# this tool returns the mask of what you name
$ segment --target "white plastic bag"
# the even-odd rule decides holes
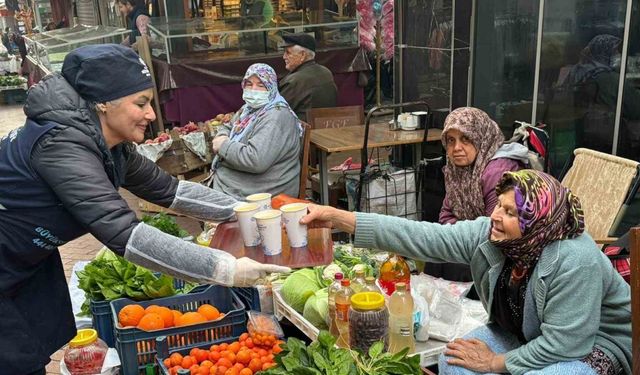
[[[136,149],[138,153],[146,157],[155,163],[159,159],[161,158],[165,151],[167,151],[171,146],[173,142],[172,138],[160,143],[137,144]]]
[[[412,289],[411,293],[413,298],[414,304],[413,319],[414,317],[414,336],[417,341],[422,342],[426,342],[429,338],[430,317],[429,310],[429,306],[427,303],[426,299]]]
[[[196,131],[185,135],[180,135],[180,137],[183,141],[189,150],[198,156],[201,160],[206,161],[206,147],[207,147],[204,133],[200,131]]]
[[[430,336],[441,341],[447,342],[452,340],[456,337],[459,330],[459,326],[462,320],[462,308],[461,299],[453,295],[448,290],[436,289],[433,294],[432,302],[430,304],[430,309],[431,319],[429,329]]]
[[[74,264],[71,274],[70,280],[68,284],[69,291],[76,327],[77,329],[86,328],[92,328],[92,316],[78,316],[78,315],[85,300],[85,292],[79,288],[79,280],[76,272],[82,271],[89,262],[87,261],[79,261]]]

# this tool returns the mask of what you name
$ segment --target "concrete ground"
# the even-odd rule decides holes
[[[59,248],[66,277],[68,281],[74,264],[79,261],[89,261],[93,259],[95,255],[103,246],[97,239],[90,234],[87,234],[79,238],[64,245]],[[24,124],[25,116],[22,110],[22,105],[0,105],[0,137],[4,136],[12,130]],[[178,224],[193,235],[199,234],[200,230],[199,223],[192,219],[184,217],[177,217]],[[52,361],[46,366],[47,374],[61,374],[60,369],[60,361],[63,357],[63,351],[60,350],[51,356]],[[139,209],[139,199],[132,194],[125,190],[121,190],[122,195],[129,205],[136,213],[140,218],[143,213]]]

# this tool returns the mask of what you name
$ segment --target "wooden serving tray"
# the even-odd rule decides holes
[[[238,221],[222,223],[217,227],[214,235],[210,243],[210,247],[223,250],[233,255],[237,258],[244,257],[248,257],[261,263],[275,264],[295,268],[313,267],[319,265],[327,265],[331,263],[333,259],[333,242],[331,238],[331,230],[327,228],[309,229],[308,234],[308,246],[300,248],[290,248],[286,233],[284,229],[282,231],[282,239],[283,249],[282,253],[274,256],[265,256],[261,246],[253,247],[245,247],[241,236]]]

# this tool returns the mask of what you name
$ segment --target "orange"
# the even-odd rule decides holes
[[[217,368],[217,375],[224,375],[226,373],[227,369],[227,367],[220,365]]]
[[[216,375],[218,370],[216,369],[219,368],[215,365],[213,365],[210,369],[210,375]]]
[[[177,310],[171,310],[174,320],[173,318],[174,325],[177,322],[178,318],[182,316],[183,315],[182,312],[181,312]]]
[[[240,341],[244,341],[248,339],[249,338],[249,334],[245,332],[246,333],[241,334],[239,338]]]
[[[146,308],[145,309],[145,313],[153,312],[152,311],[153,309],[160,306],[153,304],[151,305],[150,305]]]
[[[198,371],[197,374],[200,375],[209,375],[210,373],[210,367],[202,366],[200,366]]]
[[[168,368],[172,367],[171,360],[168,358],[164,360],[163,361],[164,366]]]
[[[209,304],[202,304],[197,310],[197,312],[204,316],[207,320],[217,320],[220,315],[220,313],[217,308]]]
[[[216,351],[210,351],[208,355],[209,360],[210,360],[215,363],[216,362],[221,358],[221,356],[220,352]]]
[[[241,346],[239,343],[240,342],[233,342],[233,343],[229,345],[229,350],[233,352],[233,353],[237,353],[240,350]]]
[[[181,316],[175,324],[177,326],[184,326],[201,323],[206,322],[206,318],[200,314],[196,312],[187,312]]]
[[[171,361],[171,365],[174,366],[180,366],[182,362],[183,358],[183,356],[179,353],[172,353],[169,358]]]
[[[189,369],[191,366],[195,364],[195,360],[190,356],[185,356],[182,361],[181,366],[184,369]]]
[[[252,370],[248,368],[246,368],[242,369],[239,373],[239,375],[253,375],[253,371]]]
[[[143,316],[140,320],[137,326],[140,330],[150,331],[164,328],[164,321],[161,316],[155,313],[148,313]]]
[[[221,358],[216,364],[219,368],[221,367],[225,367],[225,370],[230,368],[233,367],[233,362],[226,358]]]
[[[171,327],[174,326],[174,316],[172,312],[169,308],[161,306],[153,305],[148,307],[145,311],[147,313],[155,313],[159,315],[163,318],[165,328]]]
[[[122,327],[133,326],[137,326],[142,317],[145,315],[145,310],[139,305],[134,304],[130,304],[123,307],[118,314],[118,319],[119,323]]]
[[[252,370],[254,373],[262,370],[262,367],[263,365],[260,359],[255,358],[250,361],[248,368]]]
[[[201,349],[198,349],[196,353],[196,357],[198,362],[201,363],[207,360],[209,352],[205,350]]]
[[[208,360],[205,360],[200,363],[201,368],[203,366],[204,366],[209,368],[213,366],[214,365],[212,361]],[[207,351],[206,353],[208,353]]]
[[[199,371],[199,366],[196,364],[195,364],[190,367],[189,368],[191,375],[197,375]]]
[[[251,358],[251,354],[250,351],[246,350],[242,350],[238,352],[236,356],[236,361],[241,364],[246,365],[250,362]]]
[[[277,364],[275,363],[264,363],[262,367],[263,372],[264,371],[272,367],[277,366]]]

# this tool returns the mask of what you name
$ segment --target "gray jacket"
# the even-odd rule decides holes
[[[595,345],[620,363],[626,374],[631,374],[631,323],[630,288],[586,232],[577,238],[553,242],[544,249],[529,281],[523,316],[523,332],[528,343],[506,353],[506,367],[511,374],[521,374],[546,367],[557,362],[579,360],[589,354]],[[383,215],[357,213],[355,246],[375,248],[395,252],[412,258],[434,262],[464,263],[470,265],[475,287],[491,321],[491,309],[496,282],[504,264],[505,258],[501,251],[489,242],[490,219],[485,217],[470,221],[462,221],[452,225],[445,225],[413,221]]]
[[[248,195],[265,192],[275,195],[283,193],[297,198],[299,189],[301,136],[296,119],[286,107],[275,107],[259,118],[254,126],[246,130],[248,132],[239,141],[229,140],[223,143],[219,151],[220,163],[214,177],[213,188],[223,192],[239,200],[243,200]],[[235,122],[235,115],[231,122],[219,130],[218,135],[229,135],[231,131],[231,124]]]

